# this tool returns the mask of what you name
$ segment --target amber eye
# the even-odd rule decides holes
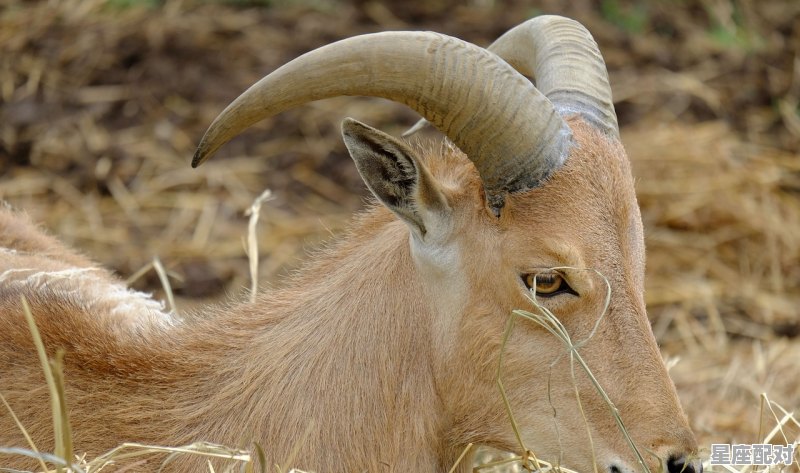
[[[530,273],[523,275],[523,280],[527,289],[534,289],[538,297],[551,297],[563,293],[577,294],[566,282],[561,274],[554,272],[543,272],[539,273]]]

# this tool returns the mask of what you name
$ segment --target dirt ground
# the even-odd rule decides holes
[[[313,103],[267,120],[226,146],[213,161],[194,171],[188,166],[194,147],[216,114],[250,84],[287,61],[315,47],[356,34],[397,29],[435,30],[485,46],[511,27],[538,13],[557,13],[580,20],[595,36],[607,62],[624,144],[632,161],[648,240],[647,301],[654,328],[692,424],[704,449],[712,443],[758,443],[783,415],[778,407],[761,409],[762,393],[788,411],[800,411],[800,2],[792,0],[702,0],[450,1],[231,0],[224,2],[166,0],[71,0],[34,2],[6,0],[0,4],[0,198],[26,210],[52,232],[132,281],[134,287],[162,294],[157,274],[147,268],[156,256],[168,268],[179,309],[241,293],[249,283],[243,242],[248,220],[243,213],[266,187],[276,196],[263,210],[259,233],[262,282],[275,284],[316,245],[339,232],[368,195],[342,145],[338,130],[342,117],[351,116],[397,136],[418,117],[402,106],[378,99],[342,98]],[[785,425],[786,443],[800,439],[800,428]]]

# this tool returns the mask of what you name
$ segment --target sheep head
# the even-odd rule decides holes
[[[417,150],[406,143],[349,118],[342,125],[344,141],[364,181],[380,203],[406,224],[415,273],[426,293],[420,296],[431,316],[432,369],[444,410],[442,434],[454,458],[469,441],[517,451],[520,441],[541,458],[575,469],[611,473],[653,470],[699,472],[699,462],[690,457],[698,450],[649,326],[644,303],[644,255],[643,232],[628,161],[621,146],[605,66],[593,39],[582,25],[564,18],[547,16],[532,19],[507,33],[487,49],[436,33],[394,32],[354,37],[311,51],[267,75],[225,109],[206,132],[192,163],[199,166],[227,141],[258,120],[310,101],[340,95],[380,96],[411,106],[450,139],[440,150]],[[544,308],[556,314],[611,403],[607,402],[559,339],[531,321],[518,320],[504,347],[502,341],[512,310],[539,312]],[[504,348],[503,383],[522,438],[516,437],[495,381],[500,349]],[[616,409],[636,449],[621,432],[611,410]]]

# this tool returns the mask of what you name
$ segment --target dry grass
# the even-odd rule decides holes
[[[261,283],[274,283],[312,247],[340,230],[366,192],[340,141],[337,123],[351,115],[396,135],[417,120],[407,109],[380,100],[336,99],[313,104],[269,120],[225,148],[216,160],[194,171],[187,166],[195,144],[212,118],[241,90],[278,65],[306,50],[345,36],[394,28],[429,29],[450,33],[483,45],[534,13],[527,2],[406,2],[348,4],[333,2],[288,2],[280,7],[248,8],[170,0],[158,8],[119,7],[123,2],[80,0],[35,3],[8,1],[0,12],[0,198],[28,211],[54,233],[135,282],[136,288],[174,295],[173,307],[186,308],[249,288],[252,265],[256,265]],[[787,441],[800,438],[800,428],[777,407],[761,409],[762,394],[788,411],[800,410],[800,188],[800,117],[799,3],[776,0],[692,0],[684,2],[543,1],[534,10],[575,16],[594,32],[608,63],[624,140],[634,167],[648,245],[647,300],[655,331],[672,366],[671,372],[700,443],[756,443],[782,420]],[[260,255],[249,262],[242,240],[249,223],[244,213],[264,188],[272,188],[274,200],[262,208],[256,234]],[[158,260],[164,269],[150,272]],[[167,279],[172,290],[161,289]]]

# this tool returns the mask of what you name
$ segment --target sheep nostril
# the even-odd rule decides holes
[[[667,473],[702,473],[703,469],[702,464],[699,460],[695,461],[690,460],[684,455],[680,456],[674,456],[670,457],[667,463]]]

